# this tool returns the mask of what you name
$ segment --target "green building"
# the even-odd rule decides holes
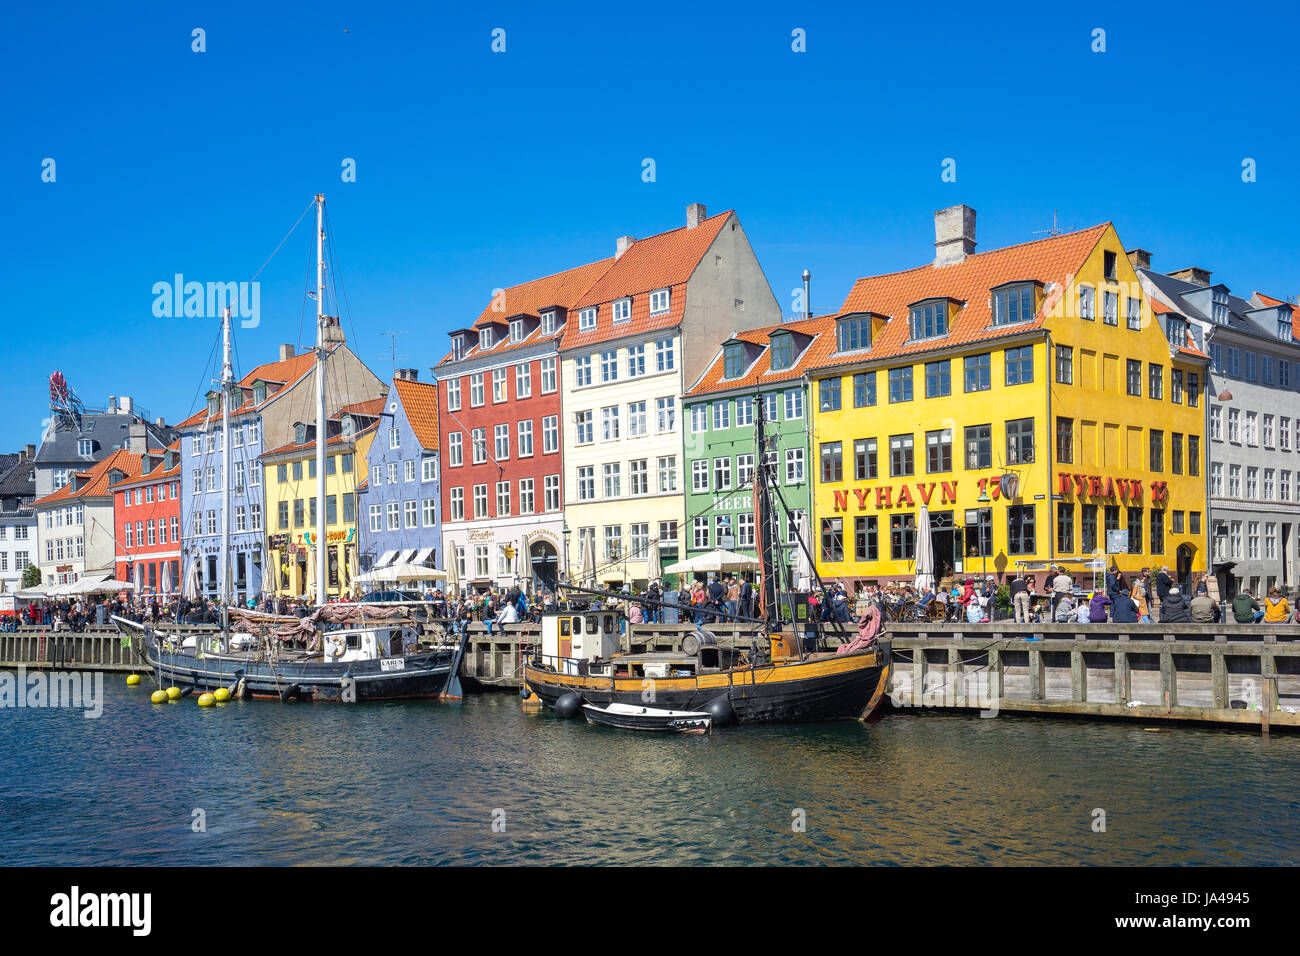
[[[769,447],[766,454],[776,470],[776,488],[792,516],[782,517],[776,495],[780,558],[793,568],[798,514],[808,515],[811,491],[810,392],[803,375],[813,362],[834,350],[834,317],[824,316],[743,331],[726,341],[683,400],[685,521],[683,531],[688,559],[716,548],[757,556],[753,486],[756,453],[756,401],[763,401]]]

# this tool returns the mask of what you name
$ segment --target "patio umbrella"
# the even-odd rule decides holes
[[[597,585],[594,558],[594,551],[595,547],[594,532],[585,536],[586,544],[583,550],[582,562],[583,586],[594,589]]]
[[[200,584],[199,577],[199,567],[197,558],[192,558],[189,567],[186,577],[186,582],[184,590],[184,597],[190,601],[197,601],[199,598]]]
[[[349,550],[349,557],[347,565],[347,573],[348,587],[354,596],[359,596],[360,592],[360,588],[358,580],[359,575],[358,558],[357,552],[354,547]]]
[[[917,515],[917,526],[915,542],[915,576],[914,585],[918,591],[924,592],[925,588],[934,586],[934,557],[929,513],[927,507],[922,505]]]
[[[662,577],[663,573],[659,549],[659,544],[657,539],[651,541],[648,549],[647,564],[647,582],[652,582]]]
[[[314,549],[309,549],[307,555],[306,596],[314,598],[316,591],[316,567],[317,563]]]
[[[268,552],[263,559],[261,590],[264,598],[275,594],[278,583],[277,566],[278,552]]]
[[[134,570],[134,590],[138,596],[142,592],[144,577],[143,565],[136,563]]]
[[[760,563],[757,558],[720,549],[713,550],[697,556],[677,562],[663,569],[667,573],[673,574],[715,571],[713,572],[744,570],[758,567]]]
[[[358,576],[356,580],[369,583],[378,582],[412,582],[428,580],[439,580],[447,578],[447,572],[404,562],[379,568]]]
[[[161,592],[165,595],[170,595],[173,587],[171,575],[171,561],[164,561],[163,564],[161,579]]]
[[[800,510],[796,528],[798,539],[795,550],[794,573],[797,589],[806,590],[810,588],[813,577],[813,570],[809,557],[811,550],[811,544],[808,513]]]
[[[446,594],[448,598],[453,598],[459,594],[460,587],[459,578],[459,556],[456,546],[452,545],[450,559],[448,562],[447,586]]]

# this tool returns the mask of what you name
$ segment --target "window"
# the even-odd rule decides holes
[[[607,463],[603,465],[603,490],[605,499],[621,497],[621,463]]]
[[[579,315],[579,331],[590,331],[595,329],[597,324],[597,307],[588,307],[580,310]]]
[[[488,495],[486,483],[481,483],[473,486],[474,506],[474,518],[482,518],[488,516]]]
[[[1115,326],[1118,322],[1118,295],[1115,291],[1103,291],[1103,320],[1105,324]]]
[[[802,389],[796,388],[785,390],[785,418],[789,420],[803,419],[804,415],[803,407],[804,405],[804,395]]]
[[[876,516],[865,516],[854,518],[854,553],[856,561],[878,561],[878,520]]]
[[[496,481],[496,515],[499,517],[511,515],[511,481]]]
[[[658,372],[672,371],[675,367],[675,343],[672,338],[657,340],[655,344],[656,352],[656,368]]]
[[[964,360],[965,392],[973,392],[991,389],[990,353],[983,353],[978,355],[966,356]]]
[[[1148,368],[1149,386],[1149,398],[1158,400],[1163,398],[1163,366],[1154,364],[1149,364]]]
[[[787,485],[793,485],[803,483],[805,474],[804,467],[804,450],[799,448],[785,450],[785,476]]]
[[[1238,498],[1241,496],[1241,465],[1229,465],[1229,470],[1228,493],[1229,497]]]
[[[843,536],[843,518],[821,518],[821,552],[820,559],[824,562],[840,562],[844,560]]]
[[[730,429],[730,401],[723,400],[712,403],[713,415],[713,426],[714,430]]]
[[[1092,504],[1085,504],[1080,506],[1081,526],[1081,535],[1080,554],[1094,554],[1097,550],[1097,506]]]
[[[1080,319],[1091,320],[1095,320],[1095,289],[1089,285],[1078,285],[1078,311]]]
[[[486,578],[490,575],[489,554],[489,546],[485,544],[475,545],[475,573],[478,578]]]
[[[608,441],[617,440],[620,436],[620,406],[608,406],[601,409],[602,417],[602,441]]]
[[[449,434],[448,439],[448,445],[449,467],[460,467],[463,463],[463,432],[456,431]]]
[[[590,444],[594,442],[593,423],[593,413],[590,409],[574,413],[575,427],[575,440],[578,445]]]
[[[656,315],[668,312],[670,308],[670,289],[662,289],[654,291],[650,294],[650,315]]]
[[[736,423],[737,427],[751,426],[753,422],[755,403],[752,399],[746,398],[737,398],[735,403],[736,411]]]
[[[839,320],[837,324],[837,348],[839,352],[845,352],[868,348],[871,343],[871,323],[869,317],[850,317]]]
[[[531,397],[532,391],[531,367],[530,363],[523,363],[516,366],[516,399],[522,399]]]
[[[421,482],[431,481],[436,479],[437,463],[437,459],[433,457],[424,457],[421,462]]]
[[[925,394],[926,398],[946,396],[951,394],[950,370],[950,360],[944,360],[925,363]]]
[[[769,392],[763,396],[764,406],[765,410],[764,414],[767,421],[774,422],[779,420],[779,416],[781,396],[776,392]],[[1297,421],[1298,434],[1300,434],[1300,417]],[[1300,437],[1297,442],[1300,446]]]
[[[485,405],[484,376],[482,372],[474,373],[470,376],[471,392],[471,407],[479,407]]]
[[[561,506],[559,483],[559,475],[549,475],[544,477],[544,507],[546,511],[558,511]]]
[[[1211,495],[1220,496],[1224,495],[1223,476],[1223,469],[1221,463],[1211,463],[1211,478],[1210,483]]]
[[[746,488],[752,483],[754,474],[754,455],[750,454],[737,455],[736,462],[736,482],[738,488]]]
[[[854,407],[858,408],[876,405],[876,373],[874,372],[858,373],[853,376]]]
[[[618,374],[617,349],[609,350],[600,353],[601,370],[601,379],[602,383],[612,382],[618,380]]]
[[[820,466],[821,482],[826,483],[838,482],[843,480],[842,454],[842,442],[823,442],[820,446]]]
[[[646,345],[629,346],[627,350],[627,374],[629,378],[644,376],[646,372]]]
[[[697,549],[709,549],[709,520],[707,516],[697,516],[692,519],[692,548]]]
[[[552,415],[543,417],[543,454],[557,453],[559,449],[558,415]]]
[[[1035,534],[1035,513],[1036,509],[1034,505],[1013,505],[1008,507],[1008,553],[1013,554],[1032,554],[1036,551]]]
[[[1278,433],[1278,446],[1281,451],[1291,451],[1291,418],[1287,416],[1283,416],[1279,418]]]
[[[1126,365],[1126,391],[1129,396],[1133,396],[1140,397],[1142,393],[1141,382],[1141,366],[1142,364],[1140,360],[1128,359]]]
[[[592,381],[592,356],[588,355],[574,359],[575,383],[575,387],[585,387],[591,385]]]
[[[512,343],[518,343],[522,341],[524,336],[523,320],[516,319],[509,322],[509,341]]]
[[[889,370],[889,403],[898,403],[912,401],[913,397],[913,370],[911,366],[906,366],[901,368],[893,368]]]
[[[731,459],[728,455],[727,457],[714,458],[714,488],[718,491],[727,491],[731,489]]]
[[[1062,554],[1070,554],[1074,552],[1074,507],[1072,503],[1064,502],[1057,502],[1057,534],[1056,549]]]
[[[911,513],[891,515],[890,520],[891,542],[891,559],[896,560],[915,560],[915,541],[916,531],[914,518]]]
[[[621,525],[606,526],[603,528],[604,546],[604,559],[611,562],[620,560],[622,555],[621,536]]]
[[[1029,418],[1006,421],[1007,456],[1006,461],[1008,465],[1030,463],[1034,462],[1034,419]]]
[[[928,431],[926,435],[927,459],[927,473],[943,473],[952,471],[952,429],[947,429]]]
[[[1258,468],[1254,466],[1249,466],[1246,470],[1246,477],[1245,494],[1248,499],[1255,499],[1258,495]]]
[[[1160,555],[1164,553],[1164,512],[1153,508],[1150,513],[1150,554],[1155,555]]]
[[[966,427],[964,433],[966,453],[966,470],[986,469],[992,467],[992,457],[991,424]]]
[[[1035,290],[1033,285],[1026,284],[999,291],[994,294],[994,310],[993,325],[1012,324],[1032,320],[1035,314]]]
[[[539,364],[541,379],[541,390],[542,394],[549,394],[557,391],[556,370],[556,358],[551,357],[542,359]]]
[[[697,459],[692,461],[692,491],[698,493],[706,492],[709,490],[708,459]]]
[[[793,339],[789,333],[780,333],[770,336],[770,364],[771,370],[776,371],[787,369],[793,365]]]
[[[418,504],[415,500],[403,502],[404,526],[407,529],[413,529],[418,527]],[[330,496],[327,501],[327,512],[334,511],[335,496]],[[333,523],[328,517],[327,518],[327,523]]]
[[[1183,434],[1174,432],[1170,436],[1170,471],[1174,474],[1183,474]]]
[[[1151,429],[1149,436],[1149,448],[1150,454],[1149,469],[1154,472],[1162,472],[1164,468],[1163,443],[1164,434],[1163,430]]]
[[[581,466],[577,470],[578,497],[580,501],[590,501],[596,499],[594,473],[594,466]]]
[[[739,343],[730,343],[724,347],[724,378],[731,379],[740,377],[744,370],[744,346]]]
[[[631,298],[623,298],[612,303],[612,321],[617,324],[630,321],[631,315]]]
[[[1190,476],[1198,476],[1200,472],[1200,437],[1195,435],[1189,435],[1187,439],[1188,446],[1187,467],[1187,474]]]
[[[1071,346],[1056,345],[1055,350],[1055,376],[1057,384],[1073,384],[1073,351]]]
[[[1289,470],[1281,470],[1279,477],[1279,500],[1284,501],[1292,501],[1291,491],[1292,487],[1292,472]]]
[[[1141,318],[1140,311],[1141,301],[1138,297],[1130,295],[1126,301],[1126,325],[1129,330],[1140,330],[1141,326]],[[1176,344],[1182,345],[1185,341],[1185,337]]]
[[[395,502],[388,502],[386,505],[386,518],[388,530],[398,530],[400,526],[400,514],[399,503]]]
[[[553,311],[542,312],[541,318],[540,329],[542,335],[552,335],[556,330],[556,313]]]
[[[890,437],[891,477],[909,476],[914,474],[914,437],[911,433],[904,435],[895,435]]]
[[[533,422],[530,418],[517,422],[518,454],[520,458],[532,457],[534,452],[533,441]]]
[[[1128,507],[1127,512],[1127,528],[1130,553],[1142,553],[1142,527],[1143,509],[1139,507]]]
[[[1276,470],[1272,468],[1266,468],[1264,471],[1263,488],[1263,494],[1262,496],[1264,500],[1273,500],[1275,493],[1275,480]]]
[[[400,448],[400,430],[395,426],[391,426],[387,429],[388,437],[388,447],[395,450]]]
[[[474,464],[481,464],[486,463],[487,459],[486,432],[485,428],[474,428],[471,433],[472,445],[472,460]]]
[[[502,423],[494,425],[494,454],[495,460],[500,461],[506,460],[510,457],[509,438],[509,429],[508,424]]]
[[[1005,374],[1005,384],[1009,386],[1033,383],[1033,345],[1007,349],[1004,354]]]
[[[1073,463],[1073,419],[1057,417],[1056,435],[1057,447],[1056,455],[1058,463]]]
[[[915,304],[910,309],[910,336],[912,340],[925,339],[945,335],[947,331],[948,311],[948,300],[932,300]]]
[[[657,458],[658,485],[660,493],[676,492],[677,487],[676,476],[676,456],[666,456]]]
[[[876,479],[878,472],[877,441],[874,437],[869,439],[859,439],[854,441],[854,456],[855,480],[861,481]]]
[[[646,459],[629,461],[630,495],[644,495],[649,493],[648,470],[648,463]]]
[[[485,350],[490,349],[493,345],[493,329],[491,325],[479,330],[479,346],[481,350]]]
[[[463,487],[455,487],[450,489],[450,502],[451,520],[456,521],[463,520],[465,516],[464,497],[464,491]]]
[[[839,376],[822,379],[818,382],[819,410],[823,412],[838,411],[841,407],[841,380]]]
[[[1262,418],[1262,442],[1265,448],[1271,448],[1274,446],[1273,433],[1273,428],[1274,416],[1266,413]]]
[[[414,481],[416,476],[415,459],[408,459],[403,462],[403,475],[404,481]],[[333,457],[327,459],[327,465],[332,466],[334,462]],[[327,473],[333,473],[333,468],[328,466]]]

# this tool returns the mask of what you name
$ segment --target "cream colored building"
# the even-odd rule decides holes
[[[565,515],[568,538],[567,565],[575,582],[585,578],[589,567],[599,585],[644,584],[653,540],[659,542],[660,560],[666,566],[684,555],[683,538],[689,519],[684,510],[682,399],[686,383],[696,381],[721,344],[739,330],[781,322],[781,311],[734,212],[707,217],[703,205],[688,206],[686,227],[641,240],[619,238],[616,261],[571,310],[560,345]]]

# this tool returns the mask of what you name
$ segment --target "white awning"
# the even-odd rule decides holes
[[[415,554],[415,549],[410,549],[400,552],[401,555],[396,563],[413,563],[413,559]]]
[[[430,557],[434,549],[431,547],[418,550],[412,563],[416,565],[423,565]]]
[[[374,566],[376,568],[382,567],[392,562],[393,558],[398,553],[394,550],[386,550],[376,562]]]

